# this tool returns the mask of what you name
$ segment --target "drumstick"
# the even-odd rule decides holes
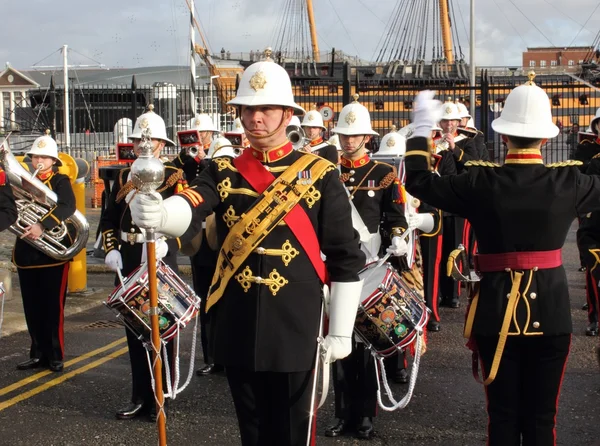
[[[120,269],[118,267],[116,271],[120,282],[123,289],[124,290],[125,290],[125,286],[123,277]]]

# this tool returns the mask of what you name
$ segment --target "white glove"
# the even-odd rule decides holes
[[[441,117],[441,102],[433,99],[435,95],[434,91],[424,90],[419,93],[416,98],[413,110],[413,124],[415,129],[411,137],[422,137],[429,138],[431,135],[431,130],[440,119]]]
[[[158,192],[153,192],[149,194],[135,194],[129,203],[132,219],[136,225],[146,229],[154,229],[169,237],[179,237],[185,232],[191,223],[192,215],[191,207],[184,198],[176,195],[171,197],[164,201]]]
[[[322,343],[322,351],[325,365],[344,358],[350,354],[352,349],[352,340],[354,327],[363,284],[362,281],[344,283],[332,282],[329,301],[329,331]]]
[[[116,272],[117,271],[122,270],[123,266],[121,253],[117,249],[113,249],[108,253],[106,255],[104,261],[107,266],[112,270]]]
[[[387,248],[386,252],[390,253],[392,255],[396,256],[400,256],[404,255],[408,253],[408,245],[405,240],[398,236],[394,236],[392,239],[391,245]]]
[[[157,261],[165,257],[168,253],[169,248],[167,242],[162,238],[157,238],[155,242],[155,256]],[[147,262],[147,253],[146,244],[144,244],[143,249],[142,258],[144,262]]]
[[[434,227],[434,219],[432,215],[428,213],[421,214],[413,214],[409,216],[408,221],[409,228],[415,228],[420,230],[423,232],[428,233],[432,231]]]

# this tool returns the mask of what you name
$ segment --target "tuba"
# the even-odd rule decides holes
[[[38,222],[57,205],[57,195],[32,174],[25,170],[8,149],[8,143],[6,139],[0,146],[0,159],[3,163],[5,171],[15,199],[18,215],[17,220],[9,229],[20,238],[24,233],[26,228]],[[87,220],[78,210],[73,215],[53,228],[43,232],[41,237],[36,240],[26,238],[22,239],[47,255],[57,260],[68,260],[74,257],[86,245],[89,232],[89,225]],[[75,229],[75,234],[72,243],[67,236],[68,225]]]

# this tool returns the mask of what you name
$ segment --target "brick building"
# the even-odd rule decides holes
[[[571,68],[575,71],[584,60],[589,59],[593,51],[593,47],[587,46],[578,46],[576,47],[563,48],[561,47],[541,47],[527,48],[527,51],[523,52],[522,58],[524,68],[547,69],[552,70],[552,68],[561,67],[561,71]]]

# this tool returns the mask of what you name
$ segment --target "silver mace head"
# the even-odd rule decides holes
[[[140,156],[135,160],[131,167],[131,174],[133,184],[138,191],[142,193],[149,193],[154,191],[164,182],[164,166],[162,162],[153,156],[151,133],[149,126],[146,126],[141,133],[141,140],[140,144],[141,152]]]

